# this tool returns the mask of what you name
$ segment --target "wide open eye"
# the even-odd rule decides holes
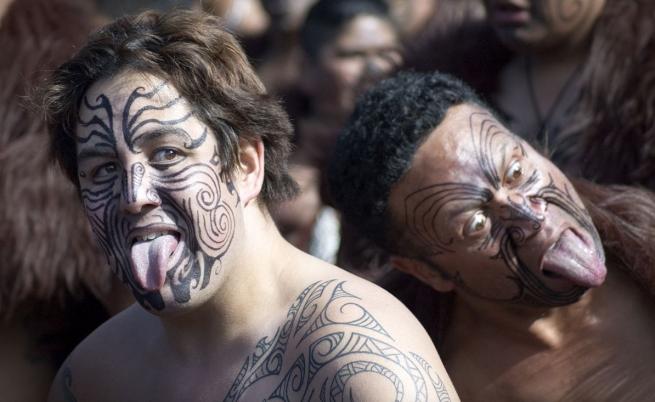
[[[114,162],[109,162],[99,166],[93,171],[92,175],[93,179],[101,179],[109,177],[113,175],[118,171],[118,165]]]
[[[509,166],[507,170],[505,175],[505,179],[506,183],[511,184],[516,182],[522,178],[523,174],[523,169],[521,164],[518,160],[514,160]]]
[[[176,163],[182,160],[185,155],[181,152],[174,148],[158,148],[153,154],[150,161],[154,165],[171,165]]]
[[[470,218],[466,225],[464,229],[464,234],[467,236],[475,236],[480,234],[484,232],[488,225],[488,218],[483,211],[478,211]]]

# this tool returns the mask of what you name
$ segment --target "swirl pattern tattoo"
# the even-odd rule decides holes
[[[568,304],[577,301],[586,289],[577,286],[565,291],[553,291],[518,257],[517,248],[528,238],[542,229],[545,217],[535,205],[547,206],[552,205],[559,207],[592,236],[597,250],[602,250],[600,239],[587,212],[572,196],[568,187],[560,189],[550,175],[548,184],[538,187],[542,181],[540,172],[535,169],[517,186],[515,191],[509,192],[492,222],[488,234],[480,243],[477,250],[484,251],[498,246],[498,253],[489,258],[503,261],[508,271],[506,276],[517,286],[514,295],[504,301],[553,306]],[[485,210],[503,183],[503,176],[498,172],[497,149],[504,149],[505,143],[512,140],[514,147],[523,158],[527,155],[522,143],[511,139],[507,131],[487,113],[472,113],[469,118],[470,137],[473,145],[476,163],[485,182],[484,186],[470,183],[458,182],[439,183],[421,188],[407,195],[404,201],[404,217],[407,230],[424,251],[424,257],[430,258],[445,253],[454,253],[455,238],[444,230],[439,220],[446,206],[461,205],[464,210],[469,204]],[[447,276],[462,288],[480,297],[490,299],[479,294],[466,284],[457,271],[453,276]]]
[[[205,161],[198,163],[172,163],[159,166],[137,162],[124,169],[91,178],[91,184],[82,186],[81,195],[96,239],[107,256],[109,263],[123,282],[129,284],[140,304],[149,309],[161,310],[166,306],[159,291],[146,291],[138,285],[131,270],[128,239],[133,228],[133,217],[122,211],[121,203],[126,204],[136,203],[141,193],[151,205],[158,206],[151,215],[163,224],[174,224],[180,231],[180,240],[185,246],[166,273],[176,303],[185,303],[190,300],[194,289],[204,289],[214,275],[220,271],[222,258],[229,249],[234,235],[235,227],[234,207],[240,202],[235,187],[226,175],[222,175],[214,145],[214,153]],[[78,144],[84,144],[94,154],[110,155],[118,165],[119,146],[124,146],[131,155],[141,155],[144,141],[161,136],[163,131],[181,139],[185,150],[195,150],[207,143],[208,131],[206,125],[195,133],[184,128],[192,115],[184,99],[180,95],[164,101],[158,96],[168,84],[163,81],[148,92],[143,86],[135,88],[124,102],[120,116],[121,134],[118,138],[114,128],[114,110],[119,109],[112,105],[107,95],[100,94],[93,105],[85,96],[80,113],[92,114],[90,119],[79,118],[79,124],[87,134],[78,135]],[[80,177],[87,177],[88,172],[80,171]]]
[[[223,402],[249,400],[249,392],[266,379],[282,377],[265,401],[354,401],[350,384],[352,379],[362,374],[374,375],[390,384],[394,392],[394,401],[427,401],[430,395],[439,398],[430,400],[451,401],[442,382],[426,361],[415,354],[406,354],[394,346],[392,337],[383,327],[359,302],[360,298],[345,290],[345,282],[330,280],[313,283],[303,290],[288,311],[286,320],[271,338],[264,337],[257,343],[254,353],[248,356],[226,396]],[[428,383],[432,386],[433,391],[428,391]]]

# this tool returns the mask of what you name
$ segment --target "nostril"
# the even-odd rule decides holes
[[[546,212],[547,207],[547,203],[543,198],[536,196],[530,196],[529,199],[530,203],[535,210],[539,212],[538,213],[542,214]]]

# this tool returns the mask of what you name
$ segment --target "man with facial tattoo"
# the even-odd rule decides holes
[[[77,188],[93,231],[114,272],[130,287],[138,303],[100,327],[74,350],[63,365],[51,389],[50,401],[283,401],[352,400],[399,401],[450,401],[459,400],[425,331],[403,305],[380,288],[296,250],[279,235],[267,208],[294,194],[295,186],[285,171],[291,130],[288,118],[276,101],[269,97],[234,38],[222,28],[220,19],[199,13],[180,11],[165,14],[147,13],[119,19],[95,33],[73,58],[55,70],[42,96],[55,156]]]
[[[330,171],[330,186],[337,205],[349,220],[394,254],[394,266],[438,291],[454,293],[447,319],[441,320],[438,350],[463,401],[651,401],[655,392],[655,312],[653,301],[655,252],[653,248],[655,195],[628,187],[606,188],[582,182],[575,187],[553,164],[508,130],[466,85],[448,75],[407,73],[382,82],[361,99],[348,126],[338,143]],[[422,317],[427,328],[436,319],[441,306],[432,305],[433,317]]]

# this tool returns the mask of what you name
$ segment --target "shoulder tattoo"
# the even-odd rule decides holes
[[[406,353],[394,346],[394,339],[360,302],[360,298],[345,289],[345,281],[328,280],[311,284],[301,292],[288,311],[285,321],[272,336],[264,337],[258,341],[252,354],[248,355],[226,396],[224,402],[240,401],[246,392],[263,378],[280,378],[278,385],[271,392],[266,401],[351,401],[353,397],[350,381],[362,373],[377,376],[389,384],[395,393],[393,400],[400,402],[411,401],[419,402],[437,400],[441,402],[451,402],[450,397],[444,384],[437,373],[426,360],[414,353]]]
[[[62,378],[62,394],[65,402],[71,402],[78,402],[77,401],[72,390],[72,381],[73,383],[72,371],[68,365],[63,369]]]

